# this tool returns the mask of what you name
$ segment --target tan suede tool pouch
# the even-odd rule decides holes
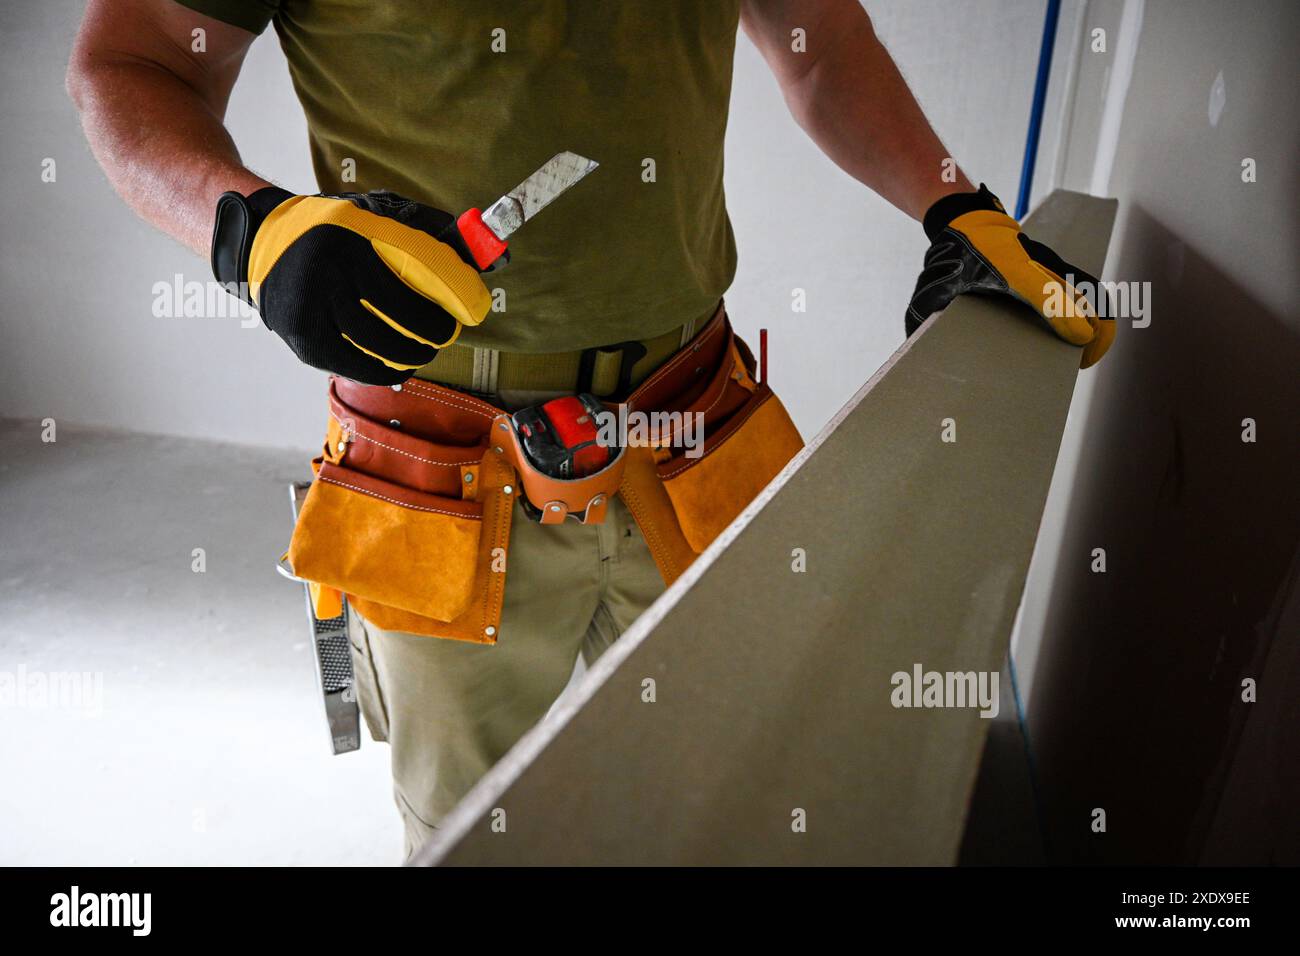
[[[485,643],[494,643],[499,625],[513,497],[513,470],[488,449],[487,439],[494,407],[433,383],[411,382],[396,390],[334,379],[330,389],[330,423],[323,456],[316,463],[317,474],[300,514],[287,556],[296,576],[346,595],[359,613],[383,628]]]
[[[721,313],[688,346],[635,392],[628,402],[630,409],[653,410],[686,415],[671,440],[651,449],[631,449],[622,493],[647,537],[666,581],[670,582],[721,533],[803,447],[803,441],[780,400],[767,385],[756,382],[754,357]],[[672,528],[662,505],[671,505]]]

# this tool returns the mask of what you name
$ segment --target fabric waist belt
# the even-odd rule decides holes
[[[554,353],[520,353],[454,344],[441,350],[432,364],[415,376],[442,385],[479,394],[492,395],[504,390],[577,393],[585,391],[604,398],[625,396],[693,338],[697,330],[707,324],[692,321],[653,338],[618,343],[582,350]],[[720,302],[714,317],[724,309]]]

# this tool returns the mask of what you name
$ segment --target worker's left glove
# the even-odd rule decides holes
[[[957,295],[968,292],[1007,294],[1033,307],[1061,339],[1084,348],[1080,367],[1087,368],[1101,359],[1115,337],[1115,323],[1112,316],[1100,317],[1089,293],[1096,295],[1097,280],[1083,270],[1068,263],[1047,246],[1027,237],[993,194],[983,184],[976,193],[954,193],[935,202],[924,216],[923,225],[931,243],[906,316],[906,332],[909,337],[933,314],[946,308]]]

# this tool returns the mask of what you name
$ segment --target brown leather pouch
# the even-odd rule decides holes
[[[289,560],[297,576],[396,608],[446,622],[460,616],[470,603],[482,518],[482,504],[424,493],[327,461],[322,463],[305,502],[289,548]]]
[[[803,447],[803,441],[780,400],[765,383],[756,382],[754,357],[720,312],[682,353],[672,359],[629,398],[629,409],[664,411],[703,416],[691,449],[676,441],[660,448],[629,448],[628,465],[620,491],[646,537],[666,582],[671,583],[740,513]]]
[[[702,456],[695,458],[680,454],[657,464],[657,471],[673,506],[684,536],[695,552],[702,552],[744,509],[803,447],[803,441],[780,400],[764,383],[726,422],[706,435]]]
[[[513,497],[513,470],[488,449],[488,435],[495,407],[431,383],[411,382],[396,390],[334,379],[330,388],[330,423],[323,456],[316,462],[317,476],[300,513],[288,554],[295,574],[320,586],[318,592],[341,591],[363,616],[381,628],[493,644],[499,626]]]

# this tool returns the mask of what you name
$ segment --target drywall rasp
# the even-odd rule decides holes
[[[359,750],[360,745],[360,716],[348,631],[348,607],[345,600],[340,616],[321,620],[316,616],[309,584],[305,584],[307,616],[312,638],[318,686],[322,696],[333,755]],[[294,482],[289,487],[295,525],[310,482]],[[293,577],[282,568],[281,573],[288,577]]]

